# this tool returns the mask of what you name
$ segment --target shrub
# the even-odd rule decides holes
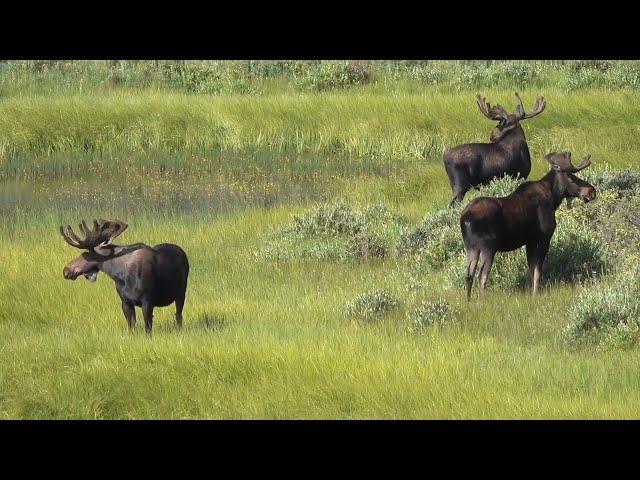
[[[429,328],[434,327],[442,328],[457,321],[459,313],[456,309],[452,308],[445,300],[441,299],[435,301],[423,300],[419,306],[409,315],[410,325],[410,329],[415,332],[422,332]]]
[[[384,258],[387,254],[388,248],[384,240],[375,234],[371,233],[360,232],[349,237],[347,243],[346,248],[349,255],[353,257],[365,260],[372,258]]]
[[[301,216],[294,214],[291,225],[291,231],[303,235],[312,236],[322,233],[333,235],[345,234],[350,235],[354,235],[360,232],[364,227],[364,218],[341,201],[335,204],[328,206],[320,206],[316,210],[308,212]]]
[[[588,225],[594,237],[596,237],[601,245],[603,259],[608,269],[614,270],[625,263],[626,259],[640,250],[640,190],[629,190],[627,196],[621,196],[620,190],[606,189],[598,191],[598,199],[584,208],[574,209],[572,214],[576,222]]]
[[[636,260],[624,272],[620,272],[616,277],[606,284],[599,283],[579,293],[576,299],[569,309],[568,313],[571,320],[563,332],[563,340],[566,346],[570,348],[591,345],[599,349],[606,348],[626,348],[636,345],[640,336],[640,264]]]
[[[399,305],[399,302],[392,294],[385,290],[376,289],[371,291],[358,294],[350,301],[345,304],[344,310],[345,316],[357,317],[367,321],[384,315]]]
[[[381,204],[372,205],[360,210],[351,207],[342,202],[338,202],[332,205],[322,205],[301,215],[294,215],[291,222],[274,231],[257,254],[258,258],[265,260],[287,261],[297,258],[331,260],[368,260],[386,257],[391,245],[406,222],[402,216]]]
[[[427,245],[440,243],[439,241],[445,233],[457,228],[459,231],[457,210],[445,208],[436,211],[426,216],[417,226],[410,230],[406,230],[402,232],[397,246],[397,252],[401,254],[416,253],[426,250]]]
[[[608,164],[604,169],[591,172],[587,170],[583,176],[584,179],[592,184],[599,190],[615,190],[620,196],[624,195],[628,195],[640,192],[640,170],[634,169],[613,170]]]
[[[305,71],[300,75],[294,77],[294,87],[300,90],[305,90],[322,91],[341,88],[368,83],[371,73],[366,62],[344,61],[321,61],[316,66]]]

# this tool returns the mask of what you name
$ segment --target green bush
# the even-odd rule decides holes
[[[358,294],[350,301],[345,304],[344,310],[345,316],[355,317],[369,321],[373,319],[384,315],[399,305],[399,301],[396,297],[386,290],[378,289]]]
[[[604,189],[598,191],[597,201],[591,203],[584,208],[574,209],[571,214],[577,223],[588,225],[593,237],[600,243],[604,262],[608,269],[613,271],[625,264],[626,260],[640,250],[640,189],[635,188],[627,190],[615,189]],[[617,182],[620,177],[604,175],[604,183],[611,184]],[[617,185],[628,185],[626,180]]]
[[[442,299],[433,301],[429,300],[423,300],[418,307],[408,314],[410,325],[410,329],[415,332],[422,332],[432,327],[437,327],[442,328],[457,321],[459,312]]]
[[[386,257],[401,230],[407,222],[402,216],[381,204],[370,205],[363,209],[355,209],[342,202],[338,202],[332,205],[322,205],[301,215],[294,215],[291,222],[274,230],[256,254],[259,259],[270,261],[286,261],[298,258],[305,259],[338,260],[372,260]]]
[[[586,170],[582,177],[594,186],[598,191],[607,190],[616,190],[619,195],[627,195],[640,193],[640,170],[636,169],[631,169],[613,170],[608,164],[605,168],[593,171]]]
[[[387,256],[388,247],[385,241],[374,233],[360,232],[354,235],[353,235],[348,238],[346,248],[349,256],[366,260],[373,258],[383,258]]]
[[[608,348],[628,348],[636,345],[640,336],[640,263],[635,261],[608,283],[598,283],[580,292],[568,311],[570,322],[563,331],[563,339],[566,347],[573,348],[591,345],[599,349]]]
[[[300,90],[322,91],[343,88],[355,85],[360,85],[368,83],[372,75],[367,62],[345,61],[324,61],[315,65],[315,66],[294,77],[294,87]]]

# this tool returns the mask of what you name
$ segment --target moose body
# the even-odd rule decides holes
[[[124,246],[111,245],[111,241],[127,227],[121,221],[95,222],[94,232],[89,232],[83,221],[80,228],[87,236],[84,241],[80,241],[68,226],[66,233],[61,226],[61,234],[70,245],[89,250],[65,266],[63,275],[66,279],[75,280],[81,274],[91,281],[95,281],[99,271],[109,276],[115,283],[116,290],[122,302],[122,309],[131,330],[136,326],[135,306],[142,308],[146,332],[151,335],[153,319],[153,308],[167,306],[175,302],[176,308],[176,320],[178,327],[182,327],[182,312],[185,299],[189,267],[187,255],[179,246],[165,243],[150,247],[141,243]]]
[[[478,276],[480,291],[484,289],[496,252],[507,252],[525,246],[533,293],[538,290],[542,266],[547,255],[552,237],[556,227],[555,212],[563,200],[580,197],[585,203],[595,199],[596,191],[592,185],[578,178],[574,174],[590,165],[590,157],[586,157],[578,167],[572,167],[570,159],[572,155],[568,152],[553,153],[546,156],[552,168],[541,180],[522,183],[512,194],[502,198],[488,197],[480,197],[473,200],[463,211],[460,218],[460,225],[467,257],[466,280],[466,294],[469,301],[476,268],[481,256],[482,264]]]
[[[533,112],[526,114],[521,100],[516,92],[519,103],[515,114],[508,114],[499,104],[493,107],[477,94],[477,102],[481,111],[487,118],[500,121],[492,131],[490,137],[490,143],[467,143],[451,148],[444,153],[443,158],[446,172],[449,179],[453,194],[450,205],[461,201],[468,190],[487,184],[494,178],[500,178],[506,175],[516,177],[527,178],[531,170],[531,159],[524,132],[519,123],[522,119],[532,118],[544,110],[546,103],[543,97],[538,97]]]

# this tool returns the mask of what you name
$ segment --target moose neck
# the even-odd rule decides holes
[[[125,266],[129,260],[127,257],[130,253],[145,246],[143,243],[122,246],[113,246],[113,254],[109,257],[107,257],[99,263],[99,270],[104,273],[116,282],[123,282],[127,271]]]
[[[551,196],[553,201],[554,211],[557,210],[565,197],[564,191],[560,185],[558,177],[554,170],[550,170],[539,182],[544,185],[549,192]]]
[[[522,145],[526,145],[526,138],[523,129],[518,123],[512,130],[508,132],[502,137],[498,139],[495,143],[500,145],[509,149],[520,149]]]

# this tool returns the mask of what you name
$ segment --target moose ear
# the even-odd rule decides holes
[[[559,171],[561,168],[557,163],[556,157],[563,155],[562,153],[552,152],[547,154],[544,157],[549,163],[554,170]]]

